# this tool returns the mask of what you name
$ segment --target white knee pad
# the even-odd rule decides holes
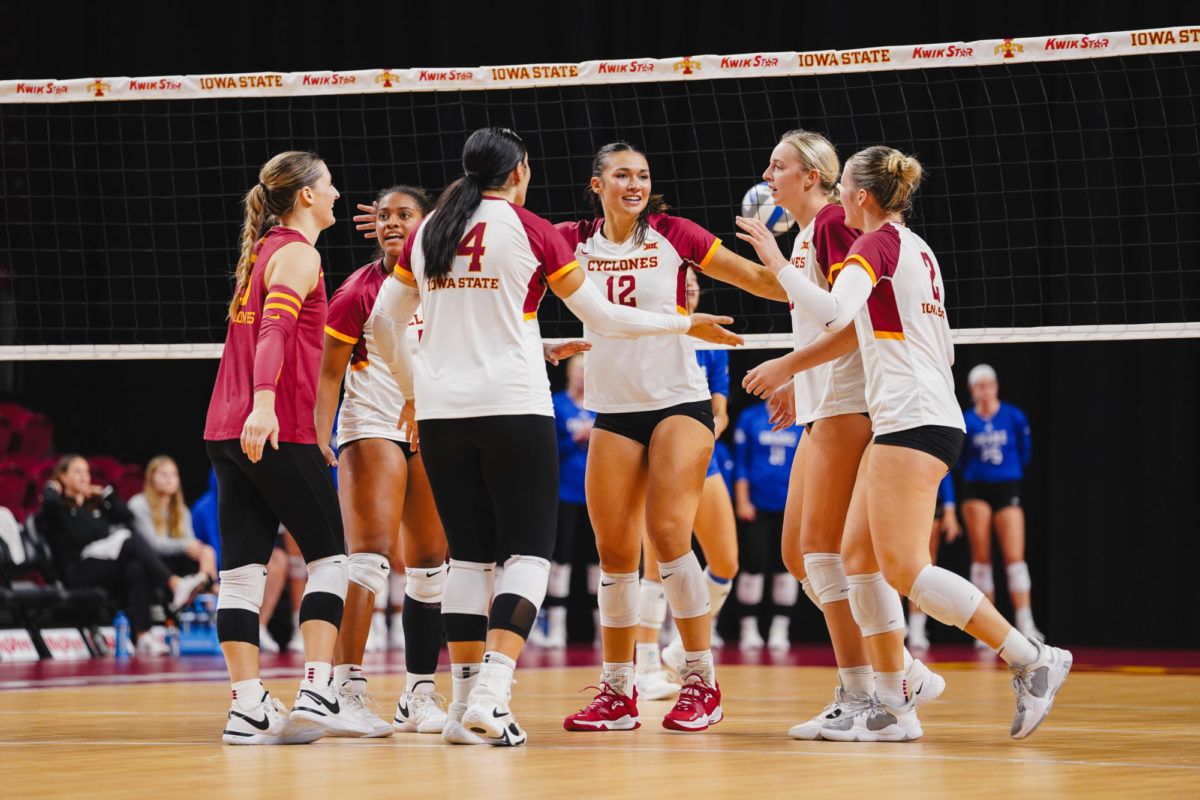
[[[810,578],[806,577],[800,581],[801,588],[808,599],[819,609],[821,608],[820,600],[812,586]]]
[[[460,561],[452,558],[449,562],[448,572],[445,583],[442,610],[444,614],[463,614],[481,616],[487,616],[492,597],[495,565],[490,563]]]
[[[899,594],[884,579],[880,572],[848,576],[849,590],[849,605],[854,619],[864,637],[869,637],[905,628],[905,619]]]
[[[643,578],[640,583],[640,591],[641,605],[640,626],[656,631],[660,631],[666,618],[667,602],[665,592],[660,582],[648,580]]]
[[[388,585],[390,567],[387,557],[379,554],[371,553],[354,553],[349,556],[348,563],[349,580],[365,588],[374,594],[377,598],[384,593]]]
[[[1026,561],[1020,561],[1008,565],[1006,570],[1007,574],[1008,586],[1010,592],[1027,592],[1031,591],[1031,579],[1028,567]]]
[[[932,565],[926,565],[914,581],[910,593],[910,599],[929,616],[943,623],[964,629],[985,597],[981,590],[955,573]]]
[[[288,578],[294,580],[301,580],[307,578],[308,572],[303,556],[299,555],[288,554]]]
[[[782,607],[791,607],[797,602],[799,591],[799,584],[790,573],[785,572],[777,574],[773,577],[772,592],[772,598],[775,605]]]
[[[598,590],[598,603],[601,626],[608,628],[626,628],[638,625],[641,621],[641,591],[639,587],[639,577],[637,572],[623,573],[601,572]]]
[[[804,555],[805,570],[813,591],[819,599],[819,605],[848,600],[849,586],[844,569],[842,555],[834,553],[810,553]]]
[[[970,583],[976,587],[985,595],[994,593],[994,582],[992,565],[988,563],[984,563],[972,562],[970,569]]]
[[[685,555],[670,562],[660,562],[659,568],[663,587],[675,619],[679,620],[699,617],[709,612],[711,608],[707,579],[694,553],[689,550]]]
[[[220,585],[217,609],[240,609],[258,614],[262,604],[267,576],[266,566],[261,564],[251,564],[229,570],[219,571]]]
[[[733,588],[733,578],[717,578],[707,566],[704,570],[710,605],[710,610],[714,618],[719,614]]]
[[[587,590],[589,594],[595,596],[598,594],[601,572],[600,566],[596,564],[587,565],[586,576]]]
[[[503,574],[496,580],[495,595],[510,594],[525,598],[534,605],[535,609],[540,609],[545,599],[550,569],[549,559],[534,556],[514,555],[504,562]]]
[[[425,568],[407,567],[406,574],[408,579],[406,583],[405,596],[418,602],[430,604],[442,604],[448,573],[447,566],[444,564],[437,567]]]
[[[348,586],[349,577],[347,556],[340,555],[314,560],[306,565],[308,576],[304,596],[319,592],[331,594],[344,600]]]
[[[569,564],[551,563],[547,591],[548,595],[555,598],[568,598],[570,589],[571,565]]]
[[[738,576],[737,596],[738,602],[745,606],[757,606],[763,599],[764,576],[759,574],[743,572]]]

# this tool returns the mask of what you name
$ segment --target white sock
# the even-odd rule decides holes
[[[511,691],[511,687],[516,664],[515,660],[497,651],[487,651],[484,656],[484,660],[481,666],[480,673],[481,680],[487,680],[489,684],[500,689],[504,697],[508,696]]]
[[[715,669],[711,649],[699,651],[684,651],[685,665],[683,671],[685,679],[688,674],[697,674],[710,686],[716,686]]]
[[[305,679],[319,688],[326,688],[331,684],[332,676],[332,667],[330,663],[326,662],[305,662]]]
[[[789,633],[790,623],[789,617],[782,615],[773,615],[771,626],[772,630],[779,629],[786,635]]]
[[[452,702],[465,704],[471,691],[477,683],[481,667],[480,663],[451,663],[452,687]]]
[[[659,645],[657,641],[649,643],[637,643],[635,648],[636,656],[636,663],[639,668],[646,671],[654,671],[661,668],[661,662]]]
[[[233,704],[243,710],[250,710],[261,702],[265,689],[259,677],[242,681],[231,683]]]
[[[628,696],[634,677],[634,662],[609,662],[605,661],[602,668],[601,683],[607,683],[616,693]]]
[[[921,611],[914,609],[910,611],[908,625],[910,638],[913,634],[918,634],[922,637],[926,635],[927,615]]]
[[[906,672],[909,669],[915,660],[906,646],[902,648],[903,654],[903,665]]]
[[[1034,627],[1034,622],[1031,608],[1028,607],[1015,609],[1015,617],[1016,627],[1021,630],[1027,630]]]
[[[904,706],[908,699],[905,672],[875,672],[874,675],[876,695],[879,701],[883,704],[894,707]]]
[[[838,669],[838,676],[843,690],[869,695],[875,693],[874,671],[870,665]]]
[[[1013,666],[1024,667],[1034,662],[1038,656],[1037,647],[1026,637],[1015,628],[1012,628],[997,651],[998,655],[1007,663]]]
[[[412,692],[433,693],[435,689],[434,674],[425,675],[409,672],[406,676],[406,693]]]
[[[362,694],[365,690],[366,680],[363,676],[362,665],[350,664],[341,664],[334,667],[333,672],[333,685],[337,691],[348,694]]]

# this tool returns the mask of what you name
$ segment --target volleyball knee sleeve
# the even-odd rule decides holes
[[[945,624],[964,629],[985,597],[979,588],[953,572],[931,565],[926,565],[913,582],[910,597],[917,606],[929,616]]]
[[[712,573],[710,567],[705,567],[704,572],[709,599],[711,613],[715,617],[719,614],[733,588],[733,579],[718,576]]]
[[[1006,569],[1008,584],[1009,592],[1027,592],[1031,591],[1031,579],[1028,567],[1026,561],[1019,561],[1008,565]]]
[[[639,585],[639,577],[637,572],[623,573],[613,573],[602,570],[598,590],[598,606],[601,626],[608,628],[627,628],[636,626],[643,622],[641,612],[642,591]]]
[[[440,605],[442,603],[447,580],[447,569],[445,564],[437,567],[429,568],[419,568],[409,567],[405,570],[407,577],[405,592],[406,597],[421,603]]]
[[[263,599],[267,576],[266,566],[261,564],[250,564],[238,568],[220,571],[219,575],[221,583],[217,604],[217,632],[219,642],[232,641],[245,642],[259,646],[260,609]]]
[[[487,632],[487,617],[492,598],[495,565],[491,563],[461,561],[452,558],[449,562],[442,604],[442,613],[448,641],[485,641]]]
[[[849,593],[849,586],[844,569],[842,555],[834,553],[809,553],[804,556],[805,571],[820,605],[847,600]]]
[[[989,563],[984,563],[972,562],[970,569],[970,583],[980,590],[985,595],[994,593],[994,582],[992,565]]]
[[[308,575],[307,566],[302,555],[288,554],[288,577],[292,580],[301,580],[306,579]]]
[[[348,558],[344,555],[338,555],[312,561],[306,565],[308,578],[299,611],[299,619],[301,624],[310,620],[319,620],[328,622],[336,627],[340,626],[349,579]]]
[[[508,630],[527,639],[546,595],[550,566],[550,560],[536,556],[514,555],[505,562],[503,576],[497,580],[495,597],[491,606],[490,628]]]
[[[711,611],[711,606],[706,577],[694,552],[688,551],[685,555],[670,562],[660,562],[659,568],[663,586],[674,617],[678,620],[699,617]]]
[[[550,568],[547,589],[546,605],[564,605],[570,590],[571,564],[561,564],[552,562]]]
[[[806,597],[819,609],[821,608],[820,600],[812,586],[811,579],[807,576],[799,582]]]
[[[781,607],[789,607],[794,606],[798,598],[799,584],[789,572],[777,573],[773,578],[772,591],[772,598],[775,605]]]
[[[657,631],[661,629],[666,617],[667,602],[665,592],[660,582],[643,578],[640,582],[640,598],[641,604],[640,623],[642,627]]]
[[[738,578],[737,596],[738,602],[744,606],[757,606],[763,599],[764,576],[759,573],[748,573],[743,571]]]
[[[348,556],[348,572],[349,580],[365,588],[378,598],[383,595],[388,586],[390,567],[387,557],[374,553],[355,553]]]
[[[849,588],[848,596],[851,613],[863,636],[869,637],[905,628],[905,620],[900,596],[884,579],[880,572],[847,576]]]

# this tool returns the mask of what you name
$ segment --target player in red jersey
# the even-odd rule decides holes
[[[290,151],[276,155],[259,170],[258,183],[247,192],[235,292],[229,308],[229,327],[205,426],[206,449],[216,471],[223,566],[216,625],[233,686],[233,700],[223,738],[229,744],[273,744],[308,742],[339,728],[337,697],[331,682],[333,650],[347,587],[347,562],[336,492],[317,441],[314,410],[327,303],[320,257],[314,246],[321,231],[335,223],[333,207],[339,196],[325,163],[313,153]],[[309,575],[299,615],[305,646],[305,673],[289,718],[285,707],[266,692],[260,680],[258,632],[268,563],[280,522],[292,533],[304,556]]]
[[[641,525],[630,521],[642,517],[659,562],[662,585],[683,642],[677,669],[684,684],[675,707],[665,717],[662,725],[673,730],[701,732],[723,716],[710,646],[712,610],[729,594],[731,576],[702,570],[691,548],[692,533],[714,444],[713,407],[708,385],[691,341],[673,336],[629,340],[584,327],[593,348],[585,363],[585,407],[597,413],[588,451],[586,494],[602,566],[598,597],[603,635],[603,663],[599,692],[591,704],[563,721],[567,731],[627,730],[639,727],[633,658],[643,599],[637,570],[642,554]],[[590,190],[599,217],[557,226],[572,247],[589,281],[620,305],[686,316],[686,274],[689,266],[765,298],[786,301],[786,294],[768,270],[724,248],[718,238],[692,221],[668,214],[661,196],[652,194],[647,156],[626,142],[605,145],[594,157]]]

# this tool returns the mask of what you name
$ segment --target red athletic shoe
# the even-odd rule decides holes
[[[663,719],[663,727],[672,730],[686,732],[698,732],[718,723],[724,718],[720,703],[721,697],[719,685],[709,686],[699,675],[691,674],[685,680],[675,706]]]
[[[601,687],[587,687],[598,688],[599,692],[588,706],[564,719],[564,730],[571,731],[632,730],[641,727],[636,704],[637,692],[635,687],[632,697],[616,693],[608,683],[603,683]]]

